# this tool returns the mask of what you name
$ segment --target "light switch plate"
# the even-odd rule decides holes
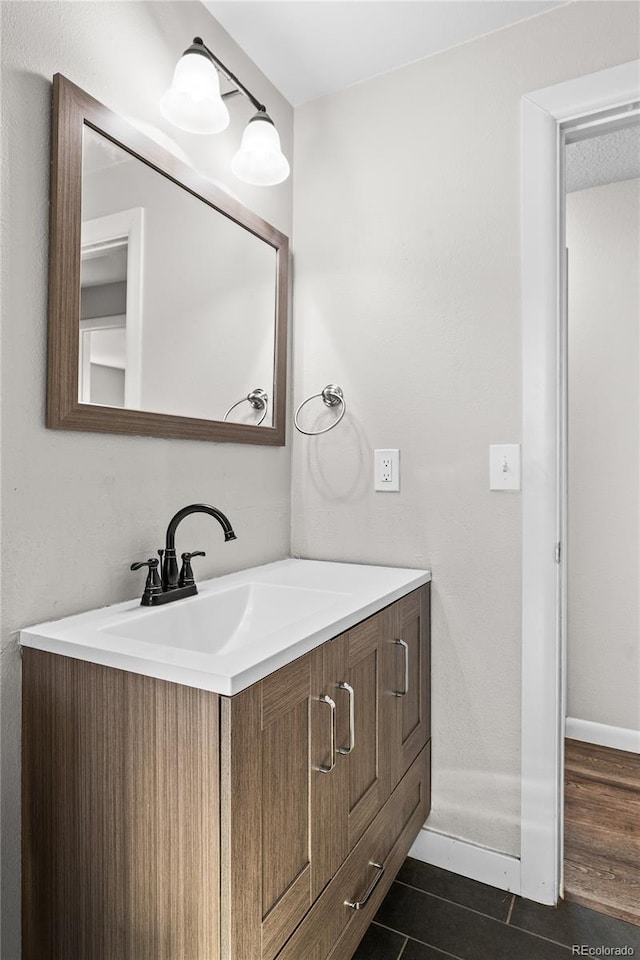
[[[520,490],[521,486],[520,444],[503,444],[501,445],[490,445],[490,490]]]
[[[400,488],[399,449],[387,449],[385,450],[374,450],[374,489],[377,491],[398,492]]]

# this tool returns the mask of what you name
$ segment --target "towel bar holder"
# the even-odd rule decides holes
[[[327,432],[339,424],[343,417],[346,411],[346,403],[341,387],[334,384],[327,384],[322,391],[307,398],[300,403],[294,415],[294,424],[298,431],[308,436],[316,436]],[[323,402],[328,408],[332,408],[341,405],[340,413],[333,423],[322,429],[314,431],[309,431],[302,428],[298,422],[298,418],[302,408],[312,400],[319,397],[322,397]]]
[[[253,409],[263,412],[261,418],[253,425],[258,426],[263,422],[268,412],[268,396],[266,392],[260,388],[254,388],[248,395],[230,406],[223,417],[223,421],[227,421],[227,418],[231,411],[244,402],[249,402]]]

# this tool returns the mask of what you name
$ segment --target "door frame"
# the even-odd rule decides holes
[[[563,828],[563,795],[566,639],[564,630],[566,565],[561,544],[566,543],[566,374],[566,266],[564,246],[564,131],[567,125],[607,111],[622,110],[640,99],[640,60],[636,60],[528,94],[522,98],[521,241],[522,299],[522,648],[521,827],[520,894],[539,903],[555,904],[562,893]]]
[[[141,408],[142,374],[143,297],[144,231],[144,207],[134,207],[81,222],[81,256],[107,249],[120,241],[127,246],[126,315],[125,333],[126,339],[125,393],[124,407],[130,409],[137,410]],[[79,361],[82,366],[82,350]]]

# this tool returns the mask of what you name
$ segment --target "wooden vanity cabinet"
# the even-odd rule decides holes
[[[351,860],[350,890],[340,890],[338,914],[329,909],[318,929],[324,941],[338,935],[333,926],[348,923],[359,910],[345,909],[343,902],[369,886],[377,875],[370,863],[384,861],[406,825],[401,812],[393,817],[380,813],[429,740],[429,586],[414,592],[232,698],[223,698],[221,715],[223,835],[222,960],[274,960],[326,888],[333,885],[342,865]],[[421,788],[406,820],[418,817],[411,843],[428,813],[429,756],[425,753],[413,774]],[[315,928],[312,920],[299,930],[294,942],[300,941],[298,960],[309,957]],[[387,826],[357,853],[359,842],[379,817]],[[329,955],[319,946],[319,960]],[[394,836],[394,824],[403,825]]]
[[[428,814],[430,802],[429,687],[429,588],[428,584],[231,698],[30,649],[24,649],[24,960],[277,960],[349,960]]]

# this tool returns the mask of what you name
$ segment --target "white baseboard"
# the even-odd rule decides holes
[[[518,894],[520,890],[520,860],[514,857],[423,827],[408,855],[430,864],[495,887]]]
[[[640,730],[611,726],[601,723],[566,717],[565,733],[568,738],[629,752],[640,753]]]

